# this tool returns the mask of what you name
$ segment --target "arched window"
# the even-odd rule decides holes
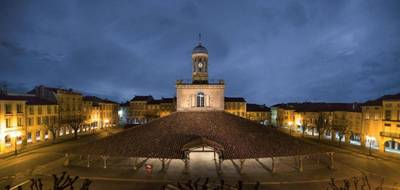
[[[204,107],[204,93],[200,92],[197,94],[197,107]]]
[[[11,138],[10,135],[6,135],[4,138],[6,146],[7,144],[8,146],[11,142]]]

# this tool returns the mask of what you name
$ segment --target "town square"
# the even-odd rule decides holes
[[[246,2],[180,1],[168,2],[100,1],[96,2],[66,1],[5,1],[0,2],[0,189],[82,189],[189,189],[400,189],[400,45],[399,33],[400,3],[396,1],[262,1]]]

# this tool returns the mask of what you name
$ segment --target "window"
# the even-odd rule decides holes
[[[42,107],[40,106],[38,106],[38,115],[41,115],[42,113]]]
[[[12,114],[12,105],[10,104],[6,104],[5,106],[5,110],[6,114]]]
[[[32,142],[32,134],[33,133],[29,132],[27,134],[27,142],[30,143]]]
[[[369,113],[366,113],[365,115],[365,119],[369,120],[368,119],[370,118]]]
[[[29,107],[29,114],[32,115],[34,114],[34,109],[31,105],[31,107]]]
[[[385,123],[384,126],[389,127],[392,125],[389,123]]]
[[[386,107],[392,107],[392,105],[393,104],[390,103],[386,104]]]
[[[377,113],[375,113],[374,120],[378,120],[379,118],[379,114]]]
[[[47,114],[51,114],[51,110],[52,112],[51,107],[51,106],[47,106]]]
[[[10,144],[11,146],[11,139],[10,135],[6,135],[4,138],[5,142],[5,144],[9,146]]]
[[[47,129],[45,132],[45,139],[48,139],[49,135],[48,137],[49,131]]]
[[[22,109],[23,111],[22,106],[23,108],[22,104],[17,104],[17,113],[23,113],[23,112]]]
[[[33,118],[31,117],[29,117],[27,122],[28,124],[28,126],[32,126],[33,124]]]
[[[40,130],[37,130],[36,133],[36,140],[40,141],[41,140],[40,135]]]
[[[397,121],[400,121],[400,111],[397,111]]]
[[[6,118],[6,128],[11,128],[11,120],[8,118]]]
[[[23,125],[22,123],[22,119],[23,118],[19,117],[17,119],[17,126],[19,126],[19,127]]]
[[[385,110],[385,120],[391,120],[391,110]]]
[[[41,125],[42,123],[42,118],[41,117],[37,117],[37,125]]]
[[[200,92],[197,94],[197,107],[204,107],[204,93]]]

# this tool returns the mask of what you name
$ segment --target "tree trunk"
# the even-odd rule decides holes
[[[57,133],[55,131],[51,130],[51,132],[53,136],[52,143],[54,144],[56,141],[56,135]]]
[[[74,129],[74,139],[78,139],[78,129]]]

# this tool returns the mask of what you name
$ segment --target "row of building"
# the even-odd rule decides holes
[[[350,144],[358,145],[386,151],[400,153],[400,94],[394,95],[386,95],[374,100],[368,101],[364,103],[310,103],[312,102],[278,104],[271,107],[271,124],[274,126],[287,128],[291,131],[303,132],[303,127],[306,126],[305,131],[308,135],[318,135],[316,128],[316,123],[321,113],[328,120],[331,127],[326,130],[321,136],[328,139],[339,141],[339,139]],[[345,130],[339,132],[334,130],[334,125],[346,126]],[[345,134],[340,135],[341,132]]]
[[[74,132],[66,121],[74,119],[81,122],[81,126],[78,130],[79,133],[87,133],[93,131],[98,128],[104,128],[117,125],[119,118],[117,113],[119,104],[106,99],[102,99],[94,96],[86,96],[71,89],[52,88],[43,86],[39,86],[24,94],[18,94],[8,93],[4,87],[0,91],[0,154],[15,151],[26,146],[50,140],[56,135],[56,138],[60,137],[71,136]],[[55,134],[51,133],[55,127]]]
[[[177,111],[177,105],[176,98],[167,98],[155,99],[150,95],[146,96],[136,96],[132,99],[124,104],[121,105],[121,112],[120,110],[121,121],[132,124],[138,124],[145,123],[154,119],[163,117]],[[264,124],[269,124],[270,120],[270,109],[266,106],[257,104],[247,103],[245,99],[241,97],[224,97],[224,111],[235,115],[240,117],[245,118]]]

